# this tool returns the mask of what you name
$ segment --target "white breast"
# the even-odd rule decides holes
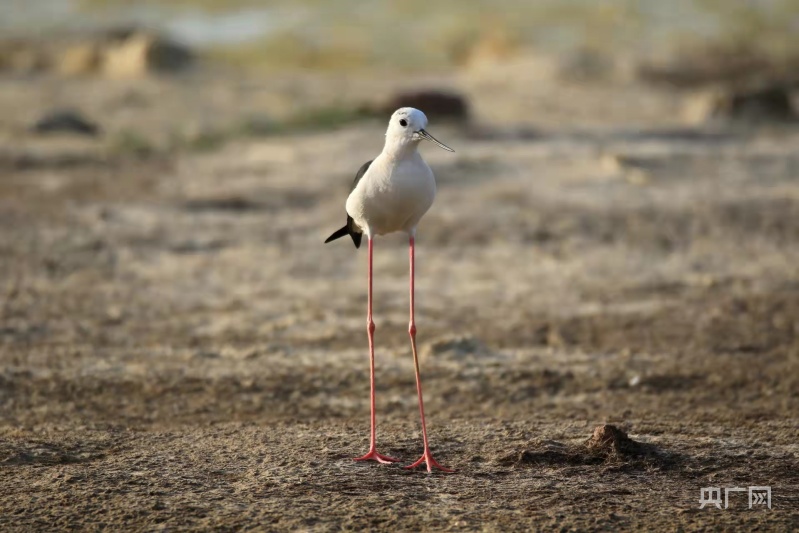
[[[417,151],[408,157],[394,164],[382,155],[375,159],[367,172],[347,199],[346,210],[356,223],[368,235],[382,235],[398,231],[410,233],[414,231],[419,221],[433,203],[437,191],[433,173]]]

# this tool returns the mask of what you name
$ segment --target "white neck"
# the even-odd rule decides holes
[[[390,160],[398,160],[406,158],[414,154],[417,150],[420,141],[405,137],[392,137],[387,139],[383,149],[383,154]]]

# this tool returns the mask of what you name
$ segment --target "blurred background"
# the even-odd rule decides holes
[[[327,128],[385,112],[399,88],[436,89],[459,92],[478,119],[499,122],[528,122],[584,125],[610,119],[635,122],[701,123],[712,117],[753,114],[778,119],[786,113],[785,92],[796,86],[799,3],[794,0],[677,0],[669,3],[628,0],[601,2],[569,0],[535,2],[441,1],[316,2],[179,0],[156,1],[94,0],[5,0],[0,27],[0,76],[51,87],[50,106],[78,108],[104,124],[110,145],[135,149],[171,149],[183,146],[209,148],[227,141],[230,137],[303,128]],[[627,106],[621,96],[612,99],[568,98],[571,90],[592,85],[626,87],[639,82],[657,89],[692,91],[714,89],[711,93],[658,105]],[[5,105],[4,122],[29,127],[36,95],[30,93],[30,105]],[[762,101],[768,110],[744,109],[729,91],[775,90]],[[152,93],[161,101],[141,105],[136,117],[125,110]],[[564,94],[552,96],[552,84],[567,84]],[[157,116],[162,105],[171,109],[164,124]],[[192,95],[179,94],[187,84],[192,86]],[[153,76],[158,81],[133,82]]]
[[[106,28],[133,27],[146,28],[172,38],[211,59],[252,69],[296,68],[331,69],[375,68],[413,70],[459,66],[474,59],[474,48],[481,44],[507,54],[532,49],[549,52],[583,50],[598,54],[640,57],[691,47],[739,47],[780,60],[787,60],[796,47],[796,2],[791,0],[757,0],[730,2],[715,0],[679,0],[665,4],[653,1],[616,0],[599,3],[582,0],[546,0],[532,4],[505,0],[498,2],[477,1],[457,2],[446,0],[433,3],[414,1],[344,2],[340,3],[239,0],[226,1],[200,0],[135,1],[131,0],[6,0],[1,28],[6,36],[51,39],[62,33],[92,32]]]
[[[441,530],[478,526],[486,530],[727,530],[748,529],[791,530],[799,487],[796,434],[799,405],[799,0],[371,0],[0,0],[0,530],[109,529]],[[431,133],[457,151],[453,155],[427,143],[419,148],[437,176],[438,196],[417,234],[417,318],[428,424],[437,460],[462,472],[444,481],[350,461],[365,451],[369,413],[365,321],[366,260],[348,240],[322,241],[345,222],[344,203],[357,168],[380,152],[389,113],[408,104],[426,112]],[[407,326],[407,240],[398,235],[378,239],[375,252],[379,436],[383,453],[414,460],[421,450]],[[773,485],[774,510],[697,510],[699,487],[739,487]]]

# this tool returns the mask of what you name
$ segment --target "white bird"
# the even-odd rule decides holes
[[[370,378],[371,434],[369,451],[356,461],[375,460],[381,463],[397,462],[399,460],[378,453],[376,449],[374,340],[375,325],[372,316],[372,265],[374,236],[404,231],[409,237],[410,277],[410,314],[409,331],[414,363],[424,448],[421,458],[405,468],[415,468],[424,463],[430,473],[434,467],[447,472],[453,472],[438,463],[432,456],[427,435],[416,342],[416,327],[414,317],[414,241],[418,223],[434,202],[436,191],[435,179],[432,171],[416,149],[422,140],[428,140],[449,151],[455,151],[437,140],[425,130],[428,120],[424,113],[416,109],[407,107],[396,110],[390,120],[386,133],[386,141],[381,155],[361,166],[356,175],[351,192],[346,202],[347,224],[327,238],[327,242],[349,235],[358,249],[364,233],[368,240],[368,257],[367,328],[370,357]]]

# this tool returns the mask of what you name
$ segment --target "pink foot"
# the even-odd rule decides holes
[[[374,460],[380,463],[384,464],[388,464],[401,461],[398,459],[383,455],[377,452],[375,448],[372,448],[368,453],[363,456],[352,459],[355,461],[363,461]]]
[[[421,458],[414,463],[403,468],[408,469],[412,469],[426,463],[428,473],[433,472],[433,468],[436,468],[444,472],[450,473],[454,473],[456,471],[445,467],[440,464],[433,458],[431,452],[427,448]]]

